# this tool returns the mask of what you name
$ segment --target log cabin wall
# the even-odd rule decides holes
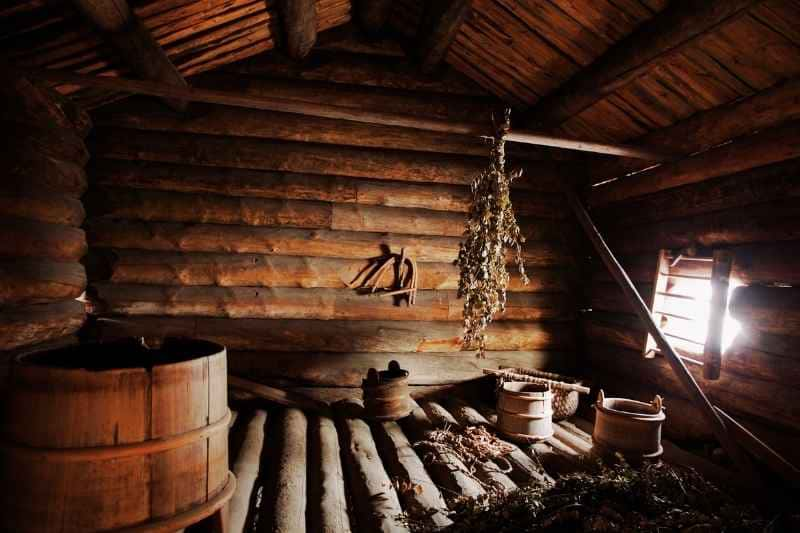
[[[91,127],[88,115],[53,91],[31,84],[27,79],[2,74],[0,121],[5,132],[1,157],[4,178],[0,181],[0,352],[3,369],[10,356],[32,348],[77,342],[75,335],[85,320],[84,304],[77,299],[86,287],[86,272],[80,261],[88,249],[84,232],[80,227],[84,219],[84,209],[80,199],[88,184],[83,168],[89,156],[83,139]]]
[[[721,376],[718,380],[704,379],[702,367],[690,363],[689,368],[713,403],[734,415],[770,444],[796,461],[800,439],[800,412],[797,405],[800,370],[798,328],[800,268],[800,212],[797,204],[800,145],[796,83],[786,83],[731,105],[699,114],[659,133],[685,150],[698,142],[721,143],[696,155],[593,188],[588,200],[607,240],[646,301],[652,296],[660,249],[683,250],[688,248],[727,249],[733,253],[732,280],[741,286],[733,291],[728,308],[742,329],[722,356]],[[668,414],[666,431],[676,438],[705,439],[711,435],[662,356],[645,360],[642,355],[647,334],[600,261],[592,266],[590,308],[582,323],[592,375],[611,395],[624,395],[650,400],[655,392],[664,395]],[[734,130],[760,129],[725,142],[713,136]],[[793,102],[774,109],[775,102],[793,93]]]
[[[458,270],[454,265],[470,199],[469,182],[488,162],[488,147],[477,138],[222,106],[195,106],[181,116],[155,101],[130,99],[95,111],[87,227],[91,251],[90,294],[94,316],[114,319],[99,321],[97,331],[104,338],[128,332],[147,337],[178,333],[216,340],[228,346],[231,373],[270,383],[352,395],[368,368],[396,359],[410,371],[413,386],[441,387],[479,377],[482,367],[522,366],[565,370],[572,366],[575,338],[573,226],[556,184],[573,163],[554,159],[548,151],[513,147],[511,161],[527,168],[512,196],[527,240],[524,251],[530,282],[526,287],[513,275],[505,315],[490,326],[487,359],[475,359],[475,351],[464,351],[460,341],[462,301],[457,298]],[[303,66],[274,57],[257,58],[193,80],[192,85],[375,110],[405,112],[425,118],[469,120],[488,124],[496,101],[466,79],[448,71],[440,77],[424,77],[394,49],[382,57],[322,48]],[[373,295],[361,295],[346,286],[372,261],[402,250],[420,263],[419,292],[416,306]]]

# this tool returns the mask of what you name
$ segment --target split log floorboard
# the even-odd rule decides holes
[[[428,522],[432,528],[445,528],[451,524],[448,508],[462,497],[479,497],[491,490],[511,490],[530,484],[550,484],[554,477],[586,467],[584,459],[592,450],[591,423],[579,418],[554,423],[555,433],[550,439],[534,444],[512,443],[513,451],[505,457],[512,470],[505,472],[498,466],[505,461],[488,461],[469,467],[455,455],[439,448],[420,443],[436,429],[448,426],[455,430],[471,426],[484,426],[493,431],[496,418],[495,409],[484,404],[449,398],[415,404],[411,415],[397,422],[367,422],[360,417],[364,407],[356,400],[341,401],[333,406],[334,417],[318,416],[295,409],[276,406],[256,408],[247,402],[238,407],[240,414],[231,431],[231,464],[240,481],[231,504],[230,532],[238,533],[256,531],[278,531],[334,533],[356,531],[409,531],[403,515]],[[714,479],[722,480],[724,470],[665,441],[665,456],[669,461],[701,468],[710,465]]]

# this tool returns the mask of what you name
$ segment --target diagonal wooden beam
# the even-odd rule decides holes
[[[433,73],[444,59],[461,26],[471,13],[471,0],[439,0],[428,4],[428,8],[423,25],[420,31],[420,39],[421,45],[419,50],[422,71],[426,73]]]
[[[180,87],[186,87],[187,83],[161,47],[149,31],[132,11],[126,0],[73,0],[74,4],[93,25],[98,28],[135,73],[145,79],[157,81]],[[166,103],[176,110],[183,111],[187,106],[186,102],[173,99],[165,99]]]
[[[618,89],[630,83],[659,65],[663,64],[688,47],[696,44],[699,39],[744,14],[762,0],[687,0],[671,3],[667,9],[650,21],[644,24],[627,37],[617,43],[590,65],[578,73],[553,94],[542,99],[530,112],[525,123],[547,128],[556,127]]]
[[[317,17],[315,0],[280,0],[280,10],[283,22],[286,50],[289,57],[295,60],[302,60],[306,58],[316,43],[317,37]]]

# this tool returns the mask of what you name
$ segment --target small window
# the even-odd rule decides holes
[[[704,253],[679,253],[663,250],[659,253],[658,264],[650,305],[654,319],[680,356],[692,363],[701,364],[710,358],[718,360],[738,333],[739,325],[729,314],[727,304],[731,291],[741,283],[731,277],[732,258],[730,253],[723,251]],[[645,357],[652,357],[660,352],[654,340],[649,334],[645,349]]]

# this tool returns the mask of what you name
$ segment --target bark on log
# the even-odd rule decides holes
[[[758,242],[792,241],[800,239],[800,210],[793,199],[765,204],[760,204],[749,207],[745,218],[740,209],[725,210],[687,218],[676,219],[656,224],[639,226],[609,235],[610,246],[615,253],[628,254],[665,248],[670,249],[681,249],[696,246],[709,248]]]
[[[709,150],[691,157],[671,163],[667,163],[646,171],[626,177],[592,189],[589,203],[593,206],[605,205],[689,184],[698,183],[714,178],[794,158],[800,157],[800,123],[795,121],[750,135],[736,139],[732,142]]]
[[[169,336],[197,337],[225,344],[231,350],[362,352],[449,352],[462,350],[462,324],[441,322],[363,321],[331,321],[154,317],[130,317],[125,319],[100,320],[97,325],[97,335],[102,339],[136,336],[157,339]],[[565,323],[499,322],[488,327],[486,349],[491,351],[540,350],[567,350],[573,348],[574,338],[570,325]]]
[[[242,533],[249,531],[247,521],[251,505],[251,501],[255,484],[260,472],[261,456],[264,444],[267,416],[266,411],[258,409],[254,412],[252,416],[247,422],[243,442],[233,462],[232,470],[237,479],[237,488],[229,504],[229,526],[232,533]]]
[[[42,304],[6,309],[0,315],[0,350],[10,350],[25,346],[43,342],[73,334],[82,326],[85,318],[85,311],[82,303],[74,300],[70,300],[61,302]]]
[[[788,121],[800,119],[800,79],[785,81],[748,97],[739,99],[693,115],[673,125],[650,132],[636,139],[637,143],[650,146],[657,146],[684,155],[701,152],[731,139],[776,126]],[[610,178],[620,176],[647,167],[645,163],[631,159],[615,159],[598,162],[592,172],[592,178],[595,183]]]
[[[87,188],[87,180],[86,175],[82,167],[76,163],[32,152],[3,151],[0,155],[0,164],[4,170],[4,179],[0,181],[0,191],[11,194],[40,194],[45,191],[68,196],[74,198],[80,198]]]
[[[404,320],[457,321],[462,319],[463,303],[457,296],[456,291],[420,291],[414,306],[408,306],[402,298],[384,297],[380,293],[362,294],[350,289],[302,288],[204,287],[185,287],[142,285],[124,285],[100,282],[92,285],[88,294],[97,313],[127,316],[142,315],[199,316],[239,318],[304,319],[327,320]],[[542,293],[508,293],[505,312],[496,316],[495,321],[544,320],[574,320],[573,303],[565,295]]]
[[[85,211],[80,200],[66,196],[61,196],[53,194],[43,194],[41,190],[38,195],[10,195],[0,193],[0,212],[5,216],[54,224],[60,224],[68,226],[80,226],[85,218]]]
[[[597,219],[614,229],[652,223],[675,218],[701,215],[710,212],[744,207],[767,202],[800,197],[800,158],[784,162],[659,192],[626,202],[624,209],[610,207],[597,210]]]
[[[78,263],[62,263],[46,261],[17,260],[12,261],[0,261],[0,307],[11,305],[25,305],[73,299],[81,295],[87,285],[86,273],[83,266]]]
[[[352,501],[355,507],[358,529],[362,531],[377,531],[387,533],[399,533],[409,531],[400,518],[403,512],[396,491],[383,466],[374,440],[370,428],[364,420],[342,416],[339,425],[342,431],[344,466],[353,496]]]
[[[480,157],[408,152],[397,150],[373,149],[316,144],[273,141],[253,138],[239,138],[233,145],[228,137],[221,136],[142,131],[113,128],[99,130],[94,142],[93,153],[98,157],[134,161],[143,160],[152,162],[190,164],[206,166],[294,172],[425,183],[469,184],[485,166],[485,157]],[[528,176],[515,181],[515,188],[532,188],[531,181],[555,183],[575,169],[568,162],[538,161],[530,164]]]
[[[94,184],[101,186],[189,193],[203,193],[256,198],[269,198],[289,200],[312,200],[348,204],[375,205],[390,207],[418,208],[440,211],[468,212],[471,202],[471,194],[468,188],[460,185],[436,184],[420,184],[330,176],[225,168],[213,168],[185,165],[109,160],[94,161],[90,169]],[[532,186],[542,185],[538,191],[513,191],[511,195],[516,214],[547,218],[564,218],[565,214],[562,197],[547,190],[546,184],[535,182]]]
[[[89,220],[86,226],[92,247],[112,247],[164,251],[244,253],[273,254],[287,256],[306,256],[355,259],[372,259],[383,256],[388,252],[399,253],[404,247],[407,255],[420,262],[452,262],[458,257],[459,239],[448,237],[416,236],[359,232],[252,227],[231,225],[156,223]],[[523,246],[523,257],[527,264],[538,265],[563,264],[570,260],[563,247],[551,242],[530,240]]]
[[[392,421],[373,424],[372,430],[379,453],[388,472],[399,488],[398,493],[404,509],[412,518],[422,521],[437,529],[449,526],[453,523],[447,516],[448,510],[444,498],[436,485],[431,479],[422,461],[413,448],[410,442],[397,422]]]
[[[92,248],[87,265],[90,278],[94,281],[109,281],[116,283],[159,285],[205,286],[211,285],[222,286],[325,288],[344,289],[374,263],[368,260],[306,257],[287,257],[251,254],[180,253],[158,252],[119,249],[105,250]],[[569,274],[560,269],[537,267],[528,263],[525,268],[530,282],[524,285],[516,272],[510,272],[509,292],[567,292],[570,284]],[[420,267],[417,285],[420,290],[454,290],[458,288],[459,270],[453,263],[426,263]],[[394,280],[385,277],[380,287],[388,288]]]
[[[87,250],[86,238],[83,230],[63,225],[44,223],[15,218],[3,218],[0,222],[0,255],[8,257],[48,259],[59,262],[77,262],[84,256]]]
[[[316,43],[317,37],[317,17],[315,0],[280,0],[280,13],[283,20],[283,27],[287,54],[294,60],[302,60],[306,58]]]
[[[434,447],[419,444],[420,441],[424,441],[429,433],[434,430],[434,426],[423,409],[416,402],[411,414],[399,421],[405,432],[416,445],[417,454],[421,456],[426,467],[432,478],[443,490],[442,494],[448,502],[454,503],[463,497],[472,498],[478,498],[485,494],[485,490],[464,464],[456,455]]]
[[[403,368],[409,371],[409,384],[414,386],[453,384],[482,378],[482,368],[523,367],[543,369],[563,369],[572,367],[572,355],[566,352],[550,351],[487,351],[484,358],[476,358],[474,352],[414,353],[354,353],[247,351],[229,351],[229,366],[232,374],[251,377],[259,381],[290,380],[300,384],[306,383],[317,387],[359,387],[370,368],[385,368],[390,360],[397,360]]]
[[[551,95],[539,101],[530,114],[530,118],[548,126],[556,126],[649,71],[667,61],[686,47],[695,43],[704,35],[715,30],[723,24],[745,14],[759,0],[716,0],[699,4],[681,3],[671,6],[663,13],[644,24],[626,38],[618,42],[579,74]]]
[[[279,434],[278,459],[275,463],[275,477],[274,498],[270,515],[272,527],[271,531],[278,533],[293,533],[305,530],[306,526],[307,480],[307,419],[303,412],[294,408],[287,408],[279,416]]]
[[[800,336],[800,287],[770,287],[753,285],[739,287],[734,290],[730,304],[730,311],[733,317],[742,322],[743,326],[773,334],[795,336]]]
[[[321,533],[348,533],[352,530],[348,513],[344,478],[338,434],[334,421],[330,417],[320,416],[312,416],[309,421],[309,463],[308,530]]]

